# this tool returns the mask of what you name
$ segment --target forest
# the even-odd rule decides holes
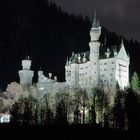
[[[140,110],[139,112],[140,104],[140,81],[137,73],[135,71],[131,79],[131,87],[124,90],[119,89],[118,85],[116,85],[116,90],[111,90],[105,91],[101,88],[93,89],[93,93],[91,95],[87,94],[86,90],[80,89],[75,89],[73,94],[69,93],[68,89],[64,89],[56,92],[55,94],[49,93],[41,94],[37,91],[35,86],[30,87],[30,89],[26,90],[22,88],[22,86],[15,82],[9,84],[5,92],[1,95],[0,100],[0,112],[9,112],[11,115],[11,122],[6,126],[11,127],[15,126],[15,128],[21,127],[22,128],[42,127],[47,129],[52,128],[58,127],[67,128],[66,130],[73,129],[94,129],[98,128],[99,129],[103,129],[102,132],[106,131],[110,133],[112,130],[119,131],[120,135],[123,131],[123,134],[127,135],[132,133],[134,130],[137,135],[137,130],[139,130],[140,120]],[[4,125],[1,123],[0,127]]]

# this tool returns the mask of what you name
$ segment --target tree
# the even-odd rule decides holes
[[[44,122],[44,125],[52,125],[54,122],[54,115],[50,106],[49,97],[49,96],[47,93],[45,96],[44,94],[45,106],[45,115],[44,113],[45,117],[44,120],[45,118]]]
[[[63,125],[67,124],[67,103],[65,99],[65,96],[63,92],[60,92],[56,93],[56,98],[55,96],[56,100],[56,111],[55,120],[57,124]]]
[[[74,124],[80,124],[81,122],[81,113],[79,109],[79,106],[77,105],[74,111]]]
[[[140,106],[140,103],[138,99],[139,99],[139,95],[136,94],[132,89],[128,89],[127,91],[127,95],[125,101],[125,106],[128,119],[128,128],[130,129],[134,129],[138,127],[139,127],[140,123],[140,114],[139,110]]]
[[[89,123],[91,124],[95,124],[96,122],[96,114],[94,105],[92,104],[89,110]]]
[[[86,115],[88,108],[88,96],[86,91],[79,88],[78,87],[75,91],[74,95],[73,96],[74,111],[74,120],[76,120],[76,123],[82,123],[80,122],[85,123]],[[80,120],[81,119],[83,120]]]
[[[22,97],[20,98],[19,99],[19,100],[13,104],[11,110],[10,108],[11,119],[11,123],[15,124],[19,124],[22,125],[23,124],[24,114],[25,103],[25,99]]]
[[[139,77],[137,73],[138,72],[134,72],[132,77],[131,80],[131,87],[135,92],[139,93],[140,91],[140,82]]]
[[[5,94],[10,98],[17,101],[20,96],[23,92],[23,90],[22,86],[15,82],[11,82],[10,85],[9,83],[6,89],[6,93]]]
[[[84,89],[82,92],[81,90],[81,94],[82,108],[82,120],[83,123],[84,125],[85,121],[88,105],[87,107],[88,103],[88,96],[86,91]]]
[[[124,129],[125,125],[125,115],[124,104],[125,92],[121,91],[117,91],[117,93],[115,99],[113,111],[114,126],[114,127],[120,129]]]

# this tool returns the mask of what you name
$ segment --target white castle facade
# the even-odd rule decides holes
[[[48,77],[44,77],[43,71],[39,70],[38,73],[38,78],[37,89],[41,92],[46,92],[52,90],[57,91],[62,88],[67,87],[70,89],[77,87],[84,89],[89,90],[93,89],[95,87],[116,88],[116,84],[118,83],[119,87],[122,89],[129,86],[129,69],[130,59],[126,52],[123,41],[119,45],[119,50],[117,50],[118,47],[107,48],[107,50],[103,53],[105,54],[100,54],[101,50],[104,46],[100,43],[99,38],[101,34],[101,28],[96,18],[96,14],[95,13],[92,27],[90,33],[90,37],[91,39],[89,43],[90,51],[88,52],[84,52],[77,54],[72,53],[72,54],[71,58],[67,59],[67,60],[65,68],[65,76],[66,82],[59,82],[58,83],[56,75],[52,80],[52,75],[50,72]],[[23,69],[19,71],[20,80],[20,84],[24,87],[28,87],[32,85],[32,78],[34,74],[34,73],[31,69],[30,71],[31,63],[31,59],[30,61],[28,57],[27,59],[22,61],[22,65]]]

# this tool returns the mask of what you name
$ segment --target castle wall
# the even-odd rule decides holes
[[[88,61],[87,63],[79,64],[79,84],[81,88],[89,88],[90,84],[89,75],[90,77],[90,65],[88,64],[90,64]]]
[[[119,87],[123,89],[128,86],[129,86],[129,63],[130,62],[119,59],[117,59],[116,66],[116,74],[115,75],[119,85],[121,86]]]
[[[99,80],[100,78],[99,82],[100,80],[100,85],[103,86],[113,88],[116,86],[116,80],[115,76],[116,66],[116,58],[110,58],[108,59],[100,59],[100,76]]]

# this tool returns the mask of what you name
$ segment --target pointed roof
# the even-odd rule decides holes
[[[99,26],[99,21],[97,20],[96,13],[96,9],[94,12],[94,16],[92,26],[92,28],[98,28]]]
[[[122,37],[121,47],[118,53],[117,59],[118,58],[124,60],[124,61],[128,61],[129,59],[128,55],[127,54],[126,50],[124,46],[123,38]]]
[[[39,71],[42,71],[42,68],[40,66]]]
[[[66,65],[70,64],[69,63],[68,56],[67,58]]]
[[[105,36],[104,42],[104,46],[106,46],[107,43],[105,42],[107,41]]]

